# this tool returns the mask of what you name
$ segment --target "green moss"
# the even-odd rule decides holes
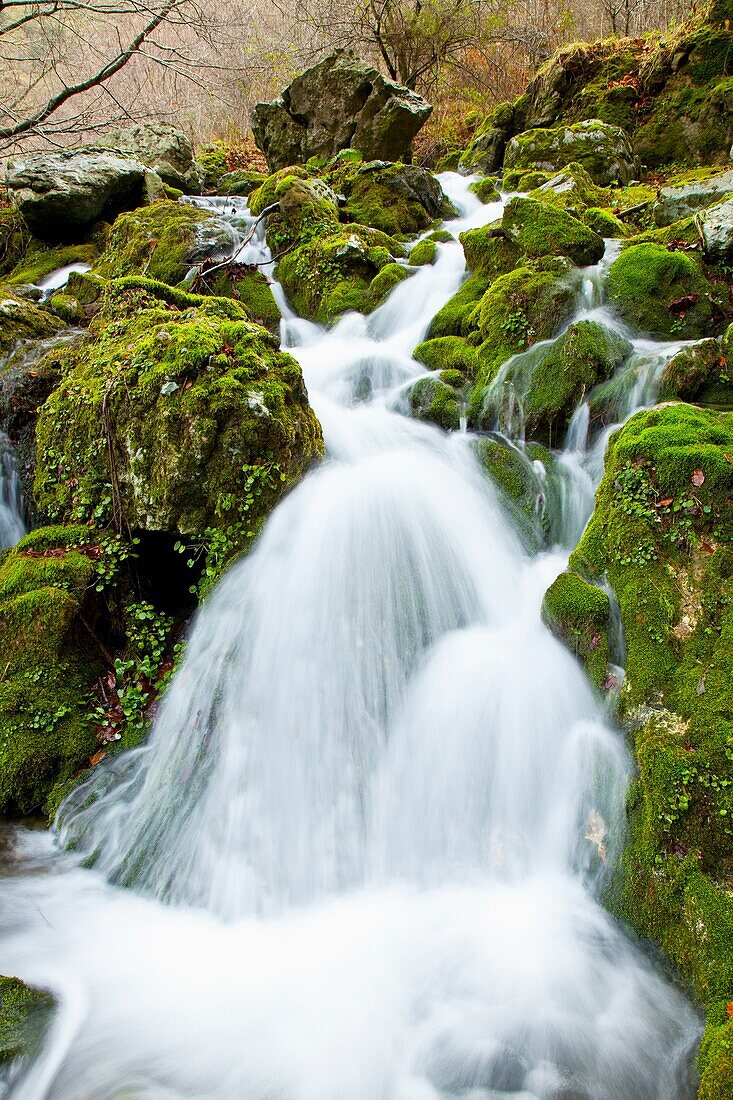
[[[733,384],[727,358],[719,341],[708,339],[682,349],[669,362],[665,368],[660,384],[660,401],[676,398],[701,404],[722,405],[733,405]]]
[[[720,1002],[710,1008],[707,1015],[706,1030],[701,1047],[699,1060],[701,1077],[697,1100],[733,1100],[733,1020],[728,1013],[728,1003]]]
[[[346,195],[341,214],[344,220],[368,226],[393,236],[406,237],[420,232],[435,224],[437,219],[449,216],[454,210],[435,179],[423,169],[410,165],[374,161],[363,165],[347,163],[328,176],[328,181],[335,190]]]
[[[536,258],[548,255],[568,256],[576,265],[585,266],[597,262],[603,255],[604,247],[602,238],[567,212],[531,198],[515,198],[505,207],[501,226],[525,257]]]
[[[590,208],[583,213],[583,221],[592,230],[603,238],[625,238],[630,234],[630,230],[610,209]]]
[[[219,179],[217,187],[218,193],[223,195],[244,196],[250,195],[253,191],[264,183],[268,177],[263,173],[247,169],[239,169],[226,173]]]
[[[371,304],[375,307],[401,282],[410,276],[409,270],[402,265],[395,263],[390,263],[381,269],[371,282],[369,290]]]
[[[40,411],[37,428],[36,498],[40,507],[53,519],[107,522],[115,517],[134,529],[166,531],[201,539],[208,528],[238,531],[244,484],[252,467],[271,471],[254,513],[250,509],[239,540],[243,545],[281,494],[322,451],[320,428],[308,404],[300,368],[293,359],[277,350],[275,338],[249,320],[242,305],[230,299],[195,297],[151,281],[128,279],[111,282],[104,293],[102,306],[85,340],[65,351],[64,379]]]
[[[489,280],[511,271],[520,264],[522,254],[517,244],[508,237],[499,222],[494,224],[463,232],[460,236],[469,269]]]
[[[488,286],[488,279],[481,275],[474,275],[465,282],[461,287],[438,312],[432,320],[427,334],[429,338],[433,338],[454,335],[466,335],[470,332],[472,327],[469,321]]]
[[[189,204],[164,200],[118,216],[110,233],[107,247],[94,267],[95,273],[103,277],[113,278],[138,274],[172,285],[179,283],[185,277],[195,260],[199,235],[213,219],[209,213]]]
[[[227,146],[223,141],[217,140],[203,147],[197,152],[196,161],[203,173],[203,184],[205,191],[211,192],[217,190],[221,179],[228,171],[228,163]]]
[[[480,436],[476,439],[475,448],[481,466],[497,490],[498,498],[508,517],[529,548],[536,551],[543,543],[543,518],[538,506],[543,488],[531,456],[525,451],[510,443],[503,437]]]
[[[456,371],[466,378],[470,379],[474,377],[478,368],[478,358],[476,349],[467,343],[465,339],[455,336],[447,336],[428,340],[418,345],[413,352],[414,358],[419,362],[423,362],[429,370]]]
[[[471,184],[469,189],[485,204],[496,202],[501,198],[495,182],[491,177],[484,177],[475,181]]]
[[[0,297],[0,358],[7,357],[15,345],[20,341],[43,339],[57,333],[62,326],[58,319],[47,310],[40,307],[29,301],[12,296]]]
[[[234,264],[217,272],[213,279],[203,279],[206,289],[213,295],[223,297],[231,297],[242,303],[251,319],[274,333],[278,333],[281,314],[272,292],[271,286],[267,279],[257,267],[239,264]]]
[[[576,573],[564,572],[558,576],[545,594],[542,606],[542,618],[553,634],[560,639],[579,660],[598,689],[602,689],[607,680],[610,655],[609,648],[609,635],[611,620],[611,611],[608,595],[601,589],[589,583]]]
[[[576,408],[593,386],[611,376],[631,354],[632,346],[624,337],[596,322],[585,320],[572,325],[551,347],[542,353],[532,371],[528,384],[523,389],[523,406],[527,430],[532,433],[541,430],[556,438],[558,433],[562,434]]]
[[[54,1003],[52,997],[47,993],[31,988],[17,978],[0,976],[0,1066],[20,1056],[34,1054],[40,1045],[44,1033],[50,1021]]]
[[[633,156],[625,133],[619,127],[594,118],[570,125],[558,127],[536,127],[515,135],[506,147],[503,184],[505,190],[513,190],[526,170],[558,171],[570,163],[580,163],[595,183],[605,187],[614,182],[628,184],[634,176]]]
[[[691,339],[707,335],[719,312],[713,288],[704,275],[697,257],[678,251],[669,251],[654,242],[628,246],[611,266],[608,277],[608,297],[623,319],[640,333],[659,338],[674,336]]]
[[[572,161],[559,172],[551,175],[531,191],[528,197],[550,204],[569,213],[582,220],[586,209],[606,206],[616,194],[615,190],[601,187],[596,184],[582,165]]]
[[[54,293],[48,302],[48,308],[53,314],[68,324],[73,325],[77,324],[83,321],[84,317],[84,311],[82,306],[77,299],[68,294],[62,293]]]
[[[88,714],[91,684],[102,670],[102,656],[94,631],[95,612],[94,581],[98,571],[93,557],[73,548],[94,545],[95,535],[87,526],[58,529],[41,529],[24,538],[0,563],[0,659],[4,671],[0,685],[0,812],[24,814],[41,810],[55,781],[69,777],[86,763],[97,747]]]
[[[91,264],[98,258],[99,250],[95,244],[69,245],[54,247],[46,246],[34,241],[28,248],[19,264],[2,280],[6,286],[29,284],[37,284],[46,276],[56,270],[72,264],[81,263]]]
[[[463,402],[460,391],[440,378],[419,378],[410,391],[410,404],[413,415],[418,419],[432,422],[445,430],[458,430],[463,412]]]
[[[309,174],[306,168],[300,164],[282,169],[266,178],[263,183],[250,194],[248,204],[251,211],[255,216],[260,215],[265,209],[278,201],[278,188],[282,181],[291,178],[309,179]]]
[[[437,246],[435,241],[428,239],[420,240],[410,251],[409,256],[410,263],[417,266],[433,264],[437,257]]]

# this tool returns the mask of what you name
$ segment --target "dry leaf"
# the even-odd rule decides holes
[[[95,768],[107,754],[102,750],[98,750],[90,759],[90,765]]]
[[[704,472],[700,469],[693,470],[692,479],[692,483],[697,487],[701,487],[705,480],[705,476]]]

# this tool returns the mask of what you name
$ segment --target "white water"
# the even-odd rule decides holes
[[[53,989],[61,1001],[52,1036],[34,1064],[15,1067],[7,1095],[19,1100],[427,1100],[452,1097],[480,1100],[686,1100],[694,1094],[688,1059],[700,1031],[695,1015],[599,907],[597,899],[619,850],[630,759],[576,664],[539,621],[541,595],[566,561],[560,550],[529,558],[475,462],[469,436],[444,434],[397,413],[407,383],[425,372],[409,354],[464,276],[462,249],[440,244],[438,261],[399,285],[370,319],[350,315],[328,333],[285,312],[283,339],[302,364],[312,403],[323,424],[329,458],[276,509],[253,553],[224,579],[197,618],[185,657],[147,747],[98,772],[65,806],[61,838],[96,856],[94,871],[54,848],[48,834],[19,833],[13,876],[2,883],[0,970]],[[499,206],[482,208],[457,176],[443,180],[463,213],[453,231],[495,218]],[[595,475],[579,412],[567,453],[591,480]]]
[[[0,430],[0,550],[14,546],[26,531],[23,517],[23,506],[15,454],[9,439],[5,433]]]

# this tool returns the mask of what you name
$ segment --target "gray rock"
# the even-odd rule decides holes
[[[430,115],[432,107],[418,94],[386,78],[350,51],[338,50],[298,77],[273,102],[256,104],[252,117],[252,127],[255,141],[266,157],[271,171],[308,160],[312,156],[332,157],[340,150],[351,147],[360,150],[365,159],[397,161],[406,153],[414,137]]]
[[[602,186],[617,182],[626,185],[635,177],[635,161],[628,135],[619,127],[595,119],[564,127],[531,129],[513,137],[507,146],[504,161],[504,181],[506,186],[512,187],[512,176],[519,178],[527,169],[555,172],[572,163],[581,163],[594,182]]]
[[[60,152],[30,154],[16,158],[7,164],[6,181],[11,199],[34,234],[47,240],[60,240],[75,236],[101,217],[111,220],[119,213],[164,196],[163,186],[159,176],[135,158],[105,150],[87,148]]]
[[[715,263],[730,264],[733,260],[733,196],[708,209],[702,217],[702,227],[705,257],[709,261]]]
[[[708,179],[660,188],[653,210],[654,220],[659,227],[667,226],[678,220],[689,217],[699,210],[711,206],[733,190],[733,170],[727,170]]]
[[[97,147],[130,155],[157,173],[163,182],[188,194],[201,194],[203,180],[201,171],[195,160],[193,146],[186,134],[168,123],[151,121],[111,132],[95,143]]]

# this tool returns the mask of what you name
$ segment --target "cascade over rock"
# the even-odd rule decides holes
[[[358,149],[366,160],[399,161],[407,151],[414,137],[430,115],[432,108],[420,95],[390,80],[350,51],[338,50],[299,76],[273,102],[256,104],[252,116],[252,128],[256,143],[266,156],[271,171],[293,164],[302,163],[315,156],[329,158],[346,147]]]

